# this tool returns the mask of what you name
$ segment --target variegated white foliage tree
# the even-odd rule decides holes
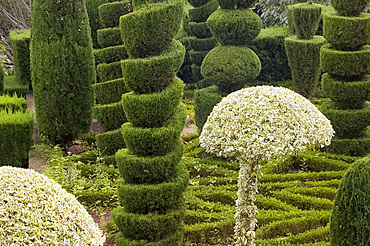
[[[238,184],[238,198],[236,202],[236,217],[235,234],[238,245],[255,245],[254,240],[256,221],[257,208],[255,204],[255,195],[257,191],[257,177],[260,167],[260,161],[280,158],[284,156],[295,154],[309,146],[323,147],[330,144],[334,131],[328,119],[308,100],[302,96],[286,88],[267,86],[259,86],[239,90],[230,94],[221,101],[213,110],[204,126],[200,139],[201,146],[207,151],[223,157],[236,157],[240,164]]]

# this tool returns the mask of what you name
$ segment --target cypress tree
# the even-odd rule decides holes
[[[75,139],[79,134],[88,132],[90,128],[92,119],[91,113],[94,100],[91,86],[96,80],[89,23],[84,0],[61,0],[57,1],[45,0],[33,0],[31,4],[32,15],[31,28],[31,76],[34,93],[37,120],[40,133],[53,143],[65,145]]]

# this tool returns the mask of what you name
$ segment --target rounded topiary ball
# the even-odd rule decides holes
[[[343,245],[348,245],[365,246],[369,245],[370,241],[369,237],[370,233],[370,157],[366,157],[353,163],[342,178],[334,203],[332,214],[330,220],[330,242],[332,246]]]
[[[225,9],[218,9],[210,15],[207,21],[207,25],[211,30],[212,33],[216,38],[222,45],[244,45],[249,44],[257,37],[260,32],[262,28],[262,23],[260,17],[250,9],[239,9],[235,10]]]
[[[218,46],[210,51],[203,60],[201,68],[201,73],[204,77],[212,79],[216,85],[218,85],[221,91],[228,93],[243,88],[245,84],[254,80],[259,74],[261,70],[261,63],[257,55],[250,49],[246,47],[232,46]]]
[[[340,15],[349,16],[356,16],[360,14],[366,7],[370,2],[369,0],[331,0],[331,4],[334,8]]]
[[[105,239],[97,224],[93,220],[83,206],[78,202],[74,196],[70,194],[54,181],[32,170],[4,166],[0,168],[0,231],[5,233],[6,237],[0,237],[0,245],[73,245],[77,242],[81,245],[103,245]]]

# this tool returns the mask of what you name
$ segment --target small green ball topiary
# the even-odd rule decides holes
[[[227,93],[243,88],[246,83],[251,82],[257,77],[261,70],[261,63],[257,55],[250,49],[246,47],[234,46],[218,46],[209,52],[204,59],[201,68],[201,74],[205,77],[212,78],[215,84],[219,86],[220,90]]]
[[[365,8],[368,5],[369,1],[370,0],[350,0],[352,1],[346,0],[331,0],[331,3],[334,8],[340,15],[347,16],[358,16]]]
[[[0,237],[0,245],[75,245],[76,241],[80,245],[103,245],[105,239],[98,227],[82,205],[78,202],[74,196],[66,192],[59,184],[43,175],[31,170],[5,166],[0,168],[0,206],[2,209],[0,215],[0,230],[5,237]]]
[[[222,45],[243,45],[250,44],[252,40],[256,38],[260,32],[262,28],[262,23],[260,17],[250,9],[239,9],[235,10],[225,9],[219,9],[211,14],[207,20],[207,24],[210,29],[212,33],[216,38]]]
[[[370,244],[370,181],[370,158],[369,156],[354,162],[342,178],[334,203],[334,205],[330,221],[330,242],[332,246],[346,245],[366,246]]]

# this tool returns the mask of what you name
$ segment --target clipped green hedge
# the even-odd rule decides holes
[[[1,61],[0,64],[0,94],[2,93],[4,85],[4,77],[5,75],[3,66]]]
[[[29,29],[25,29],[23,30],[13,30],[9,33],[9,37],[11,42],[13,54],[15,69],[17,79],[21,85],[27,85],[31,86],[30,62],[30,51],[29,47],[31,34]]]
[[[262,28],[262,22],[259,16],[250,9],[218,9],[210,15],[207,21],[207,25],[211,30],[212,34],[215,36],[219,43],[223,45],[246,45],[251,43],[253,39],[257,37],[260,32]]]
[[[132,154],[126,149],[122,149],[117,152],[115,156],[121,176],[122,176],[126,183],[147,184],[151,183],[153,184],[162,182],[173,179],[177,174],[177,169],[176,167],[179,163],[183,154],[183,144],[179,139],[178,143],[174,144],[174,149],[167,154],[162,156],[146,156],[148,157],[141,156],[137,156]]]
[[[188,3],[190,4],[194,7],[199,7],[208,3],[210,0],[189,0]]]
[[[210,51],[201,51],[193,50],[193,49],[188,52],[189,54],[190,59],[192,63],[198,66],[201,66],[202,64],[202,62],[204,58],[208,53]]]
[[[122,74],[121,63],[120,61],[111,63],[108,64],[104,63],[98,64],[97,68],[97,72],[101,82],[104,82],[117,79],[122,78]]]
[[[29,85],[24,85],[20,84],[18,80],[15,75],[11,76],[4,76],[3,79],[3,84],[0,82],[0,88],[3,87],[3,94],[15,95],[16,94],[18,96],[26,97],[26,95],[29,91]],[[1,82],[1,71],[0,73],[0,80]]]
[[[217,40],[213,37],[207,38],[203,38],[189,37],[188,39],[190,48],[197,51],[208,51],[215,47],[217,44]]]
[[[119,20],[120,16],[127,14],[132,11],[132,7],[129,1],[127,0],[126,1],[122,1],[107,3],[103,4],[98,7],[99,15],[99,19],[102,24],[105,28],[110,28],[119,26]]]
[[[94,52],[95,62],[99,64],[100,63],[108,63],[117,62],[123,59],[127,59],[128,57],[126,49],[124,46],[125,45],[116,45],[118,46],[107,47],[102,49],[96,50],[94,50]]]
[[[363,107],[365,102],[370,98],[370,76],[368,75],[364,76],[361,80],[357,81],[352,81],[350,82],[337,80],[331,77],[329,74],[326,73],[322,75],[322,89],[327,97],[334,101],[335,105],[342,109],[359,109]]]
[[[368,31],[370,28],[370,15],[363,13],[356,17],[350,17],[337,15],[336,13],[327,13],[323,15],[324,22],[323,29],[323,34],[326,39],[335,49],[342,50],[356,50],[370,42],[370,32]]]
[[[279,191],[274,191],[273,193],[274,197],[278,199],[294,206],[300,209],[305,210],[313,209],[318,210],[328,210],[332,208],[333,204],[334,203],[330,200],[325,198],[319,198],[308,196],[293,193],[288,190],[283,190]]]
[[[189,9],[189,16],[190,22],[205,22],[210,15],[215,11],[218,9],[219,5],[217,1],[218,0],[212,0],[207,3],[199,7],[193,8],[194,9]]]
[[[201,23],[194,22],[190,22],[188,23],[189,29],[189,33],[191,36],[195,36],[197,38],[210,38],[212,37],[212,33],[208,26],[206,22],[199,22]]]
[[[326,44],[321,47],[320,59],[322,70],[332,75],[339,76],[345,78],[356,78],[365,74],[369,73],[370,67],[370,45],[363,46],[360,50],[356,51],[345,51],[335,50],[330,44]]]
[[[203,126],[207,120],[208,116],[212,111],[214,106],[221,101],[222,97],[217,87],[215,86],[211,86],[213,87],[202,88],[204,89],[196,90],[194,93],[194,101],[195,121],[199,132],[203,131],[202,130]]]
[[[365,8],[368,4],[369,3],[368,0],[354,0],[350,1],[338,0],[331,0],[331,3],[332,5],[339,14],[345,16],[358,16]]]
[[[192,64],[191,66],[191,70],[193,78],[194,81],[196,82],[200,81],[199,82],[203,79],[203,76],[201,74],[201,66],[195,65],[197,64]]]
[[[104,131],[109,131],[114,130],[121,127],[122,124],[127,121],[125,114],[122,108],[122,102],[120,101],[115,103],[107,104],[102,105],[98,104],[93,108],[93,114],[94,118],[96,118],[101,125],[103,127]]]
[[[346,139],[333,139],[331,145],[327,146],[326,148],[329,152],[333,153],[344,154],[342,155],[360,156],[364,156],[370,153],[370,140],[369,136],[364,138]]]
[[[28,103],[26,99],[21,97],[5,95],[1,96],[0,94],[0,111],[2,111],[4,110],[8,112],[12,112],[19,111],[24,113],[27,109],[27,103]]]
[[[2,110],[0,113],[0,144],[0,162],[0,166],[10,166],[28,168],[28,153],[30,149],[33,144],[32,133],[33,135],[33,118],[32,114],[27,113],[18,111],[14,112]]]
[[[254,0],[218,0],[219,3],[221,8],[224,9],[246,9],[251,8],[254,6],[255,2]]]
[[[181,245],[184,237],[184,227],[180,226],[174,234],[169,235],[163,239],[154,242],[150,242],[147,240],[133,240],[127,239],[120,233],[116,234],[115,238],[115,242],[117,246],[169,246],[167,245],[179,246]]]
[[[174,40],[169,44],[169,49],[164,51],[158,56],[154,56],[138,59],[127,59],[121,61],[121,70],[127,87],[138,93],[150,93],[162,90],[172,82],[174,75],[180,68],[184,60],[185,52],[185,48],[180,41]]]
[[[132,92],[127,93],[122,95],[122,102],[125,113],[128,120],[135,127],[159,127],[163,125],[163,123],[169,119],[175,111],[177,106],[182,98],[183,94],[184,84],[181,80],[176,77],[171,84],[170,84],[162,91],[149,94],[140,94]]]
[[[296,36],[286,37],[284,43],[288,60],[295,86],[295,91],[302,95],[306,97],[310,97],[314,89],[314,88],[318,87],[318,82],[321,74],[320,63],[320,50],[321,46],[325,44],[325,38],[321,36],[314,36],[313,39],[300,39]]]
[[[127,89],[125,85],[123,77],[119,79],[117,79],[95,84],[91,86],[93,86],[94,93],[96,97],[96,100],[98,104],[108,104],[117,102],[121,100],[123,94],[127,92]]]
[[[121,38],[121,32],[119,27],[115,27],[111,28],[107,28],[99,29],[97,31],[97,40],[98,42],[103,48],[113,46],[122,45],[123,43],[122,39]]]
[[[152,128],[146,128],[134,127],[130,121],[122,125],[122,134],[125,140],[126,145],[130,152],[136,155],[146,156],[151,155],[153,156],[164,155],[168,153],[174,149],[174,143],[176,143],[183,129],[185,124],[185,120],[187,112],[184,104],[180,104],[176,109],[175,113],[165,122],[162,127]]]
[[[291,21],[293,21],[293,25],[295,30],[295,34],[297,35],[298,39],[312,39],[318,28],[321,15],[321,5],[310,2],[311,3],[299,3],[292,6],[288,11],[292,11]]]
[[[184,4],[182,0],[173,0],[163,3],[149,4],[131,13],[120,17],[120,27],[122,35],[122,39],[124,42],[130,58],[141,58],[153,55],[158,55],[163,51],[168,48],[172,40],[175,36],[180,26],[183,14]]]
[[[118,128],[118,129],[106,132],[105,133],[96,135],[96,142],[98,149],[99,147],[100,153],[104,156],[108,156],[113,155],[119,150],[125,148],[125,143],[120,128]]]

